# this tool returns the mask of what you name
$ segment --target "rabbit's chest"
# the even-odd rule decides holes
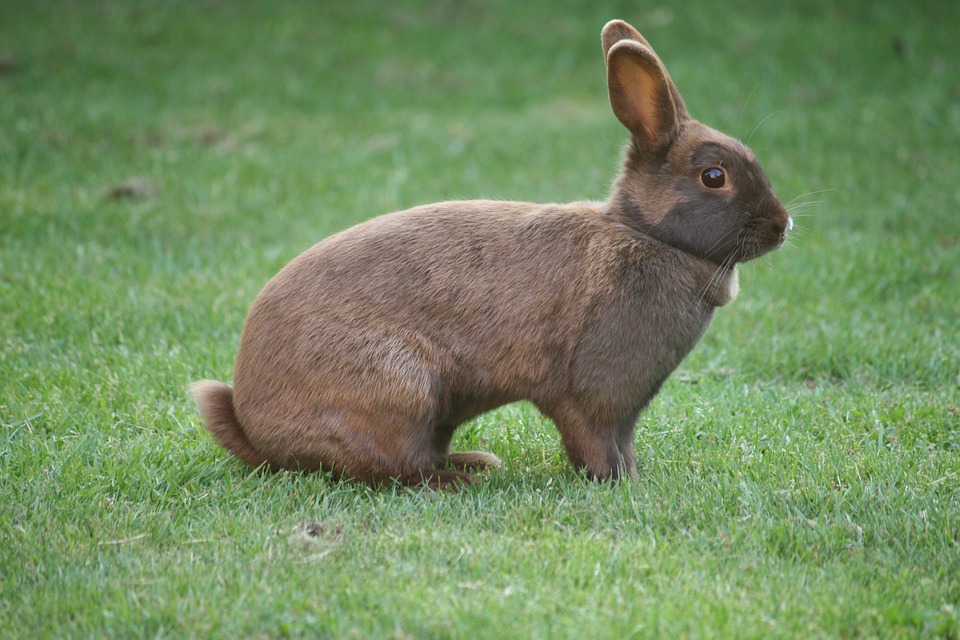
[[[713,307],[691,292],[669,298],[624,299],[607,307],[586,331],[576,350],[573,369],[573,388],[580,393],[601,393],[617,402],[628,403],[637,398],[646,398],[656,393],[660,386],[701,338],[713,316]]]

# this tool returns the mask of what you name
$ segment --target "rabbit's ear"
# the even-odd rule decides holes
[[[631,131],[638,143],[650,148],[658,148],[670,142],[684,121],[689,118],[682,100],[661,61],[649,46],[631,38],[619,40],[608,49],[606,59],[609,96],[612,108],[618,119]],[[608,36],[605,28],[604,37]]]
[[[638,31],[633,27],[627,23],[621,20],[612,20],[605,25],[602,31],[602,45],[604,57],[606,59],[610,50],[613,45],[622,40],[633,40],[642,44],[652,51],[654,50]]]

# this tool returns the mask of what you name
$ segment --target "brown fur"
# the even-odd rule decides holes
[[[448,454],[455,427],[482,412],[515,400],[528,399],[555,422],[572,465],[599,479],[636,475],[633,428],[638,415],[705,331],[716,307],[732,301],[738,290],[735,264],[780,246],[791,223],[751,152],[738,142],[690,119],[678,92],[649,44],[627,24],[616,20],[603,29],[612,110],[632,134],[622,172],[607,202],[554,205],[485,201],[438,203],[378,217],[328,238],[296,258],[267,284],[250,311],[237,358],[234,390],[219,382],[198,382],[193,389],[206,424],[220,445],[248,464],[288,469],[325,469],[375,485],[392,481],[441,487],[470,482],[469,469],[500,466],[496,457],[482,452]],[[728,180],[721,189],[707,188],[699,176],[710,167],[722,167]]]

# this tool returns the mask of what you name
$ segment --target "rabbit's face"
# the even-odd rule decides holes
[[[690,118],[680,94],[658,56],[643,37],[629,25],[616,19],[605,26],[601,39],[607,66],[608,91],[613,112],[632,135],[623,171],[609,204],[611,215],[628,226],[686,252],[725,265],[753,259],[781,245],[791,225],[790,217],[772,192],[770,185],[752,152],[740,142]]]
[[[665,154],[640,154],[635,147],[631,148],[621,182],[621,207],[628,218],[625,222],[659,240],[684,251],[720,263],[744,262],[781,246],[792,224],[789,215],[773,193],[769,182],[752,152],[744,144],[691,119],[685,123],[678,137]]]

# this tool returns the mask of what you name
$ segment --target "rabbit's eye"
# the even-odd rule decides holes
[[[719,189],[724,186],[726,179],[726,175],[722,168],[714,167],[704,170],[700,177],[701,182],[706,188],[713,189]]]

